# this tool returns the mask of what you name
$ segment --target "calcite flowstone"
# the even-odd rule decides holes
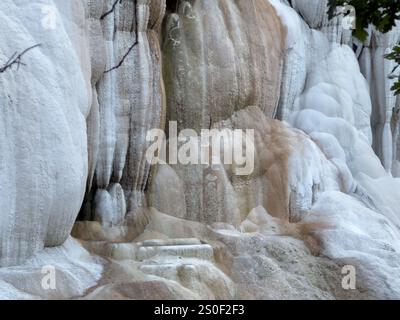
[[[122,0],[18,0],[3,0],[0,4],[0,67],[12,56],[35,44],[42,44],[25,53],[19,68],[13,67],[0,75],[0,298],[167,299],[391,299],[400,297],[400,281],[396,276],[400,266],[400,179],[392,177],[400,175],[398,110],[400,100],[389,91],[393,80],[386,77],[394,65],[382,58],[399,39],[398,27],[384,36],[370,28],[367,42],[361,43],[342,27],[344,16],[329,20],[326,11],[327,0]],[[151,142],[146,137],[150,129],[166,129],[168,121],[176,121],[178,130],[193,129],[197,138],[202,129],[254,130],[254,171],[244,176],[237,173],[237,163],[211,166],[177,163],[151,165],[145,155]],[[357,289],[349,291],[342,287],[344,266],[353,266],[357,272]],[[56,291],[44,291],[42,267],[56,267]],[[231,150],[233,145],[226,143],[223,148]],[[165,141],[171,145],[171,134]]]
[[[144,193],[151,167],[144,156],[149,144],[146,139],[147,130],[164,127],[166,113],[164,86],[162,79],[162,70],[161,51],[159,42],[161,25],[166,7],[165,0],[139,0],[137,1],[121,1],[107,16],[103,14],[112,8],[113,1],[102,1],[88,2],[92,64],[92,89],[94,97],[90,115],[87,119],[89,152],[89,166],[88,189],[81,215],[83,219],[96,219],[106,225],[121,223],[126,215],[137,216],[137,209],[147,204]],[[115,67],[119,68],[106,72]]]
[[[104,261],[91,255],[74,239],[68,238],[66,242],[60,246],[52,248],[46,248],[23,263],[19,266],[0,268],[0,299],[69,299],[84,295],[87,289],[95,285],[100,278],[103,271],[103,265]]]
[[[285,31],[273,8],[267,0],[240,0],[236,1],[226,0],[203,0],[187,1],[178,1],[175,12],[171,12],[166,16],[163,34],[164,79],[167,93],[168,120],[178,122],[178,130],[190,128],[198,131],[230,117],[234,112],[251,105],[257,105],[269,118],[275,115],[278,103],[282,68]]]
[[[326,159],[316,145],[300,132],[296,131],[279,121],[267,118],[259,107],[249,107],[235,113],[230,119],[215,124],[214,129],[254,129],[254,171],[249,175],[240,176],[236,174],[232,165],[218,166],[206,168],[200,165],[160,165],[153,178],[149,191],[150,205],[165,213],[181,218],[183,211],[185,219],[207,223],[225,222],[238,227],[252,209],[261,206],[265,207],[270,214],[287,221],[292,221],[300,219],[303,212],[309,210],[318,192],[328,188],[340,190],[344,187],[337,182],[339,173],[336,167]],[[186,210],[181,210],[186,199]],[[209,180],[208,176],[215,177],[214,181]],[[224,145],[228,150],[230,146]],[[223,148],[221,155],[225,152]]]
[[[69,235],[81,205],[85,190],[85,183],[88,171],[87,154],[86,117],[90,109],[92,97],[90,89],[90,58],[85,16],[85,8],[81,1],[51,1],[47,0],[29,1],[3,0],[0,4],[0,62],[1,66],[16,52],[21,52],[32,45],[42,44],[23,55],[22,62],[26,64],[18,69],[13,67],[0,75],[0,267],[20,264],[46,246],[61,246]],[[54,20],[54,27],[46,22],[50,18]]]

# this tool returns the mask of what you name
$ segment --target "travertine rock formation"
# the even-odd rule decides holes
[[[395,112],[398,107],[398,101],[396,104],[396,98],[390,90],[395,80],[388,77],[392,72],[395,65],[393,61],[385,59],[384,55],[390,53],[392,48],[400,41],[400,27],[396,27],[390,32],[384,35],[371,28],[370,32],[370,36],[363,46],[362,53],[359,59],[360,63],[361,69],[369,84],[373,106],[371,118],[373,137],[373,146],[375,151],[381,160],[384,166],[387,171],[395,170],[394,166],[399,159],[396,154],[393,142],[398,137],[395,131],[399,124],[391,124],[392,120],[396,121],[392,116],[396,116]]]
[[[170,12],[165,19],[165,29],[163,33],[164,77],[167,91],[168,109],[168,120],[178,122],[178,130],[189,128],[196,130],[207,128],[220,121],[229,118],[234,112],[249,106],[258,106],[269,118],[275,115],[279,98],[279,91],[281,84],[285,31],[271,4],[265,0],[241,1],[220,0],[222,1],[179,1],[176,12]]]
[[[146,141],[147,130],[164,127],[165,118],[165,98],[161,70],[161,54],[159,42],[159,32],[166,7],[165,0],[151,1],[139,1],[125,1],[107,16],[103,16],[112,6],[112,1],[94,1],[89,3],[91,53],[93,69],[92,82],[93,102],[88,121],[89,166],[88,191],[82,215],[86,219],[96,219],[107,225],[120,223],[127,215],[136,215],[135,211],[146,203],[144,192],[151,167],[145,159],[145,152],[149,145]],[[105,72],[119,65],[123,61],[116,71]],[[132,47],[137,39],[138,44]],[[130,52],[129,57],[123,57]]]
[[[1,1],[0,7],[2,44],[0,51],[1,62],[6,61],[16,52],[20,52],[36,43],[43,45],[30,51],[23,57],[23,61],[30,68],[21,67],[0,75],[0,164],[0,205],[1,209],[0,222],[0,267],[20,264],[45,247],[60,246],[65,242],[70,233],[83,199],[88,168],[87,155],[86,118],[89,113],[91,103],[90,76],[91,72],[87,28],[85,17],[85,8],[82,2],[74,1],[68,4],[63,1]],[[51,4],[56,25],[54,29],[45,29],[45,21],[41,21],[42,9]]]
[[[14,54],[36,44],[42,44],[24,55],[19,70],[15,66],[0,75],[0,298],[21,299],[77,298],[88,299],[300,299],[399,298],[400,206],[400,177],[399,101],[390,90],[391,80],[386,77],[393,66],[382,57],[399,38],[398,27],[385,36],[371,29],[369,39],[363,44],[352,38],[351,31],[343,29],[343,17],[328,20],[325,0],[122,0],[3,0],[0,4],[0,66]],[[145,156],[150,144],[146,134],[152,129],[168,129],[168,121],[177,121],[177,130],[191,129],[194,135],[204,129],[254,129],[254,170],[249,175],[239,175],[235,163],[227,165],[167,164],[151,165]],[[357,269],[357,286],[354,291],[342,288],[342,269],[347,264]],[[49,291],[42,285],[43,269],[47,265],[56,269],[56,289]],[[229,150],[234,147],[228,142],[220,153]],[[166,146],[174,143],[167,131]]]

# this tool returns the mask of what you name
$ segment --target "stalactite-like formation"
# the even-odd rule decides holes
[[[399,39],[399,28],[384,35],[370,28],[368,39],[363,43],[354,39],[340,16],[328,20],[325,0],[69,0],[1,0],[0,8],[0,63],[0,111],[0,298],[58,298],[257,299],[309,299],[400,298],[400,280],[396,276],[400,267],[400,176],[399,99],[390,90],[393,80],[387,77],[394,65],[383,57]],[[253,130],[254,169],[246,175],[238,175],[238,163],[198,164],[168,163],[152,165],[145,156],[151,141],[145,138],[151,129],[167,129],[174,120],[179,132],[190,128],[193,140],[199,146],[201,130]],[[61,285],[50,292],[43,289],[40,276],[43,266],[55,266]],[[357,268],[357,289],[348,292],[341,287],[343,264]],[[222,162],[224,152],[234,149],[236,142],[228,141],[215,157]],[[174,137],[167,132],[166,146],[172,146]],[[30,18],[39,13],[45,14],[44,20]],[[28,47],[34,43],[42,43],[40,47]]]

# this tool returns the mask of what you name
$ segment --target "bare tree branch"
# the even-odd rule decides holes
[[[14,53],[9,59],[4,66],[0,68],[0,73],[3,73],[8,69],[12,68],[13,65],[17,65],[17,70],[19,70],[19,68],[21,65],[25,66],[26,64],[21,61],[24,54],[25,54],[29,51],[37,47],[41,46],[41,44],[37,44],[35,45],[30,47],[26,49],[19,54],[17,56],[17,52]]]
[[[121,4],[123,0],[115,0],[115,2],[113,4],[111,9],[103,14],[100,18],[102,21],[105,18],[115,10],[116,6],[118,3],[119,2]]]
[[[105,71],[104,73],[108,73],[119,68],[124,62],[125,60],[133,50],[139,43],[138,34],[138,28],[137,7],[137,0],[133,0],[134,2],[134,15],[136,27],[135,34],[135,40],[133,44],[132,44],[124,55],[120,60],[118,64],[111,68]],[[102,15],[100,18],[102,20],[108,16],[110,14],[115,11],[116,6],[118,2],[121,4],[123,0],[116,0],[113,4],[111,9]],[[131,31],[133,31],[133,23],[132,26]]]
[[[105,71],[104,73],[108,73],[119,68],[124,62],[128,55],[129,55],[136,45],[138,45],[138,41],[136,40],[128,50],[122,58],[118,64],[111,68]]]

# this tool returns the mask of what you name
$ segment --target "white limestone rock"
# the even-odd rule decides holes
[[[63,298],[109,299],[299,299],[400,298],[400,283],[394,276],[399,268],[400,224],[399,180],[391,177],[400,175],[398,151],[393,112],[400,100],[393,97],[386,75],[391,66],[382,56],[399,38],[397,29],[385,36],[370,29],[370,38],[353,53],[351,35],[343,29],[340,18],[328,22],[325,10],[326,0],[295,0],[289,1],[267,0],[182,0],[166,14],[165,0],[122,1],[109,16],[101,17],[115,1],[3,0],[0,5],[0,65],[15,52],[37,43],[43,44],[23,56],[24,66],[0,74],[0,197],[0,298],[23,299]],[[149,144],[145,136],[149,129],[165,127],[166,120],[178,120],[178,128],[255,129],[255,169],[248,177],[235,174],[235,165],[218,165],[211,169],[198,165],[163,165],[151,168],[144,155]],[[349,264],[357,267],[357,290],[348,292],[341,287],[342,267]],[[42,265],[54,265],[57,271],[57,288],[53,291],[42,290]],[[45,28],[41,19],[43,6],[54,9],[56,28]],[[104,72],[117,64],[138,36],[139,42],[116,71]],[[88,221],[77,221],[71,233],[80,240],[80,245],[68,237],[85,195],[80,218]]]
[[[71,299],[83,295],[89,288],[94,286],[100,278],[103,270],[103,262],[98,258],[93,257],[85,250],[81,246],[76,240],[69,238],[62,246],[51,248],[47,248],[33,256],[24,263],[16,267],[12,267],[0,268],[0,299]],[[54,281],[50,278],[54,275]]]
[[[271,117],[276,113],[278,101],[283,59],[282,50],[285,34],[282,26],[273,8],[267,0],[240,0],[236,1],[226,0],[217,1],[211,0],[199,0],[191,1],[183,0],[178,2],[176,11],[167,15],[163,34],[164,78],[167,94],[168,120],[178,121],[178,130],[189,128],[199,131],[231,116],[234,112],[251,105],[257,105],[267,115]]]
[[[369,84],[373,108],[371,116],[371,123],[373,131],[373,146],[374,150],[382,162],[387,171],[391,172],[394,162],[398,160],[395,145],[397,138],[396,128],[392,126],[392,121],[396,115],[394,113],[399,105],[391,89],[395,81],[388,76],[392,74],[395,62],[384,58],[384,56],[392,51],[393,47],[400,41],[400,26],[398,25],[386,34],[382,34],[373,28],[369,29],[370,35],[368,39],[364,44],[363,52],[359,59],[362,72],[365,76]]]
[[[113,199],[117,196],[116,210],[109,211],[106,223],[114,223],[123,221],[127,213],[134,215],[140,207],[147,206],[144,192],[150,172],[150,166],[143,155],[150,144],[146,141],[147,130],[164,127],[165,117],[165,95],[161,72],[162,68],[159,40],[160,27],[165,11],[165,0],[124,1],[115,6],[115,10],[102,18],[103,14],[111,9],[114,1],[103,1],[87,2],[89,12],[90,36],[93,75],[92,84],[94,100],[87,122],[88,127],[89,161],[88,193],[96,193],[98,188],[112,192],[114,187],[119,186]],[[85,202],[89,211],[103,210],[97,208],[97,203],[90,197],[86,197]],[[114,70],[106,72],[115,67],[119,67]],[[133,46],[137,39],[137,45]]]
[[[28,1],[19,1],[5,0],[0,3],[0,36],[1,40],[0,59],[2,65],[14,54],[36,44],[42,45],[30,51],[23,56],[24,67],[10,69],[0,75],[0,168],[0,206],[2,210],[0,216],[0,266],[8,266],[20,264],[47,246],[61,246],[69,235],[80,208],[85,191],[85,183],[88,171],[87,156],[86,118],[91,104],[89,51],[85,35],[85,9],[81,1],[52,1],[48,0]],[[45,27],[43,8],[49,8],[56,24],[54,29]]]
[[[287,105],[282,107],[299,111],[290,113],[288,119],[292,125],[308,134],[317,144],[327,158],[338,168],[344,189],[340,193],[329,186],[324,190],[318,192],[318,196],[313,198],[312,207],[308,214],[301,215],[302,222],[329,223],[329,228],[321,228],[315,234],[319,240],[324,254],[333,260],[340,260],[356,267],[359,272],[359,280],[372,296],[379,296],[383,298],[394,298],[399,296],[398,283],[390,276],[398,267],[399,237],[398,222],[399,193],[398,179],[394,179],[386,172],[391,168],[392,154],[392,140],[390,132],[378,128],[374,125],[375,113],[388,113],[386,104],[389,100],[393,104],[395,100],[387,86],[387,81],[377,81],[378,77],[367,70],[375,68],[381,79],[387,74],[383,63],[375,63],[373,67],[366,67],[367,57],[362,58],[364,62],[362,70],[368,77],[368,83],[361,74],[356,55],[346,46],[337,44],[318,31],[312,31],[311,38],[309,32],[305,32],[302,37],[311,39],[312,46],[308,58],[319,63],[309,64],[304,89],[295,102],[295,106]],[[366,52],[373,59],[382,59],[386,44],[380,44],[377,55]],[[371,84],[377,87],[382,104],[369,94],[369,89],[374,90]],[[293,9],[279,5],[283,18]],[[391,120],[386,115],[381,122],[387,127]],[[390,33],[382,39],[393,38]],[[291,26],[286,19],[289,32]],[[376,144],[380,142],[381,146],[377,149]],[[372,128],[369,122],[372,117]],[[298,30],[291,31],[297,34]]]

